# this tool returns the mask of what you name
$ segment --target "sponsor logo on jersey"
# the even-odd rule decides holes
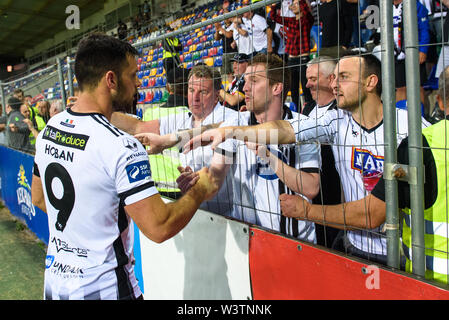
[[[136,142],[136,141],[133,140],[126,137],[122,139],[124,146],[128,149],[134,151],[132,152],[137,152],[138,150],[138,146]]]
[[[74,148],[81,150],[85,150],[89,137],[90,136],[78,134],[66,132],[53,127],[47,125],[43,135],[43,139],[48,140],[56,144],[67,147]]]
[[[72,128],[73,128],[76,126],[73,124],[74,120],[66,119],[65,122],[61,121],[60,124],[67,127]]]
[[[352,150],[351,164],[351,168],[364,173],[374,173],[383,172],[384,156],[373,155],[369,150],[353,147]]]
[[[50,268],[52,265],[54,261],[55,257],[52,255],[48,255],[46,256],[45,265],[46,269]]]
[[[151,175],[150,165],[148,160],[144,160],[146,161],[142,161],[128,165],[126,168],[126,170],[129,182],[131,183],[139,181],[146,179],[150,179]]]
[[[126,158],[126,161],[129,161],[135,158],[138,158],[144,156],[146,157],[147,156],[147,152],[143,151],[135,153],[134,153]]]
[[[49,269],[50,272],[56,275],[60,276],[64,278],[83,278],[84,274],[84,272],[82,268],[75,266],[70,265],[68,264],[64,264],[55,260],[55,257],[52,255],[47,255],[46,258],[46,269]]]
[[[31,188],[29,183],[26,177],[25,172],[23,165],[20,165],[19,172],[17,176],[17,182],[19,186],[16,191],[18,203],[22,213],[30,219],[36,215],[34,206],[31,199]]]
[[[270,166],[269,162],[263,159],[258,156],[256,156],[256,174],[260,177],[267,180],[273,180],[278,179],[278,177],[275,172],[273,168]],[[283,153],[279,150],[271,150],[271,152],[275,154],[281,161],[288,164],[288,160]]]
[[[72,247],[65,241],[55,237],[54,236],[51,242],[53,244],[54,244],[58,254],[61,250],[65,252],[72,253],[80,257],[87,257],[89,250],[89,249],[80,248]]]

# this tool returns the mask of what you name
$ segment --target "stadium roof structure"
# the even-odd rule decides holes
[[[0,0],[0,59],[15,59],[24,57],[25,51],[54,36],[57,33],[66,29],[66,19],[71,14],[66,14],[66,8],[70,5],[77,5],[80,11],[80,18],[82,19],[90,16],[104,7],[104,1],[92,0],[82,0],[78,1],[68,0]]]

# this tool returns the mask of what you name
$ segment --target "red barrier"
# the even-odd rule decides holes
[[[449,299],[449,291],[418,280],[407,274],[400,272],[395,272],[362,263],[316,247],[261,230],[252,228],[249,250],[249,259],[253,296],[254,300],[287,299],[380,299],[384,300],[395,299]]]

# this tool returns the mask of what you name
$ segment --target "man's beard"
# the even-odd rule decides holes
[[[351,113],[357,110],[357,108],[361,108],[361,107],[366,99],[366,92],[362,91],[360,93],[361,95],[359,100],[359,96],[354,99],[349,101],[344,100],[346,101],[342,104],[339,104],[338,107],[339,108],[343,110],[351,112]]]
[[[131,113],[135,112],[137,103],[137,97],[138,93],[134,94],[133,99],[124,99],[124,93],[121,86],[120,81],[119,83],[116,96],[112,98],[112,110],[118,112]]]

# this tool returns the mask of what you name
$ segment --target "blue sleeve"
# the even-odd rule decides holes
[[[429,35],[430,30],[428,18],[428,11],[418,0],[417,3],[417,13],[418,35],[418,41],[419,45],[429,44],[430,40],[430,33]],[[428,50],[428,46],[420,46],[419,51],[427,54]]]

